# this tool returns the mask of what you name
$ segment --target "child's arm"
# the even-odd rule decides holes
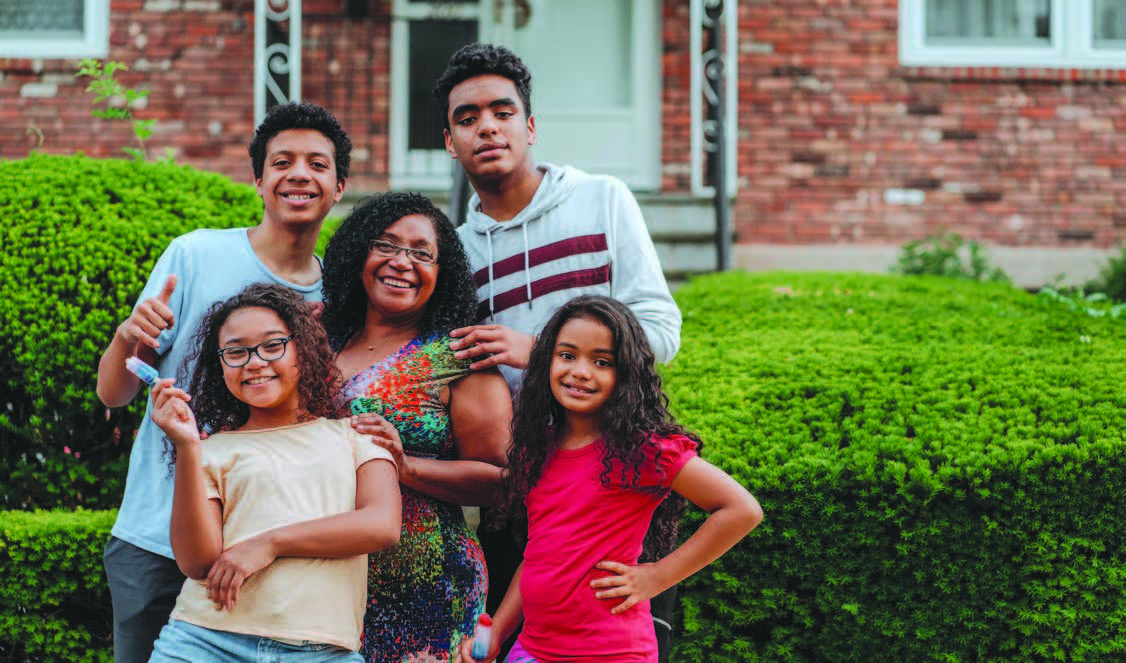
[[[165,432],[176,448],[176,466],[173,501],[170,524],[170,540],[178,567],[187,576],[197,580],[205,578],[209,570],[222,551],[222,508],[218,501],[209,499],[202,464],[200,439],[195,418],[187,404],[190,397],[184,390],[173,387],[171,378],[157,381],[152,391],[153,403],[152,420]]]
[[[500,373],[494,369],[468,375],[451,383],[449,402],[450,418],[458,454],[458,460],[440,460],[408,456],[404,453],[399,435],[392,425],[377,414],[369,413],[352,416],[352,423],[357,432],[372,436],[374,441],[392,453],[398,466],[400,483],[430,497],[458,505],[485,506],[493,504],[500,485],[501,470],[505,465],[510,422],[512,417],[511,400],[506,383]]]
[[[494,661],[503,643],[507,641],[523,621],[522,602],[522,596],[520,590],[520,582],[524,565],[522,561],[512,579],[505,595],[493,618],[492,636],[488,655],[484,661]],[[476,660],[471,656],[473,637],[462,640],[459,650],[460,659],[461,663],[471,663]]]
[[[178,279],[174,274],[169,276],[158,296],[144,300],[129,317],[117,328],[111,341],[99,362],[96,391],[101,401],[108,407],[118,407],[128,404],[140,389],[140,381],[125,369],[125,360],[134,354],[148,363],[156,363],[157,337],[163,329],[171,327],[175,318],[168,305]]]
[[[218,608],[234,609],[240,589],[245,581],[280,557],[338,558],[351,557],[389,548],[397,544],[400,536],[402,507],[395,467],[392,463],[379,460],[365,462],[357,470],[356,510],[327,517],[297,523],[274,529],[236,544],[221,554],[207,576],[208,595]]]
[[[611,610],[612,614],[618,614],[654,596],[698,571],[722,555],[755,527],[762,520],[762,510],[757,501],[746,489],[723,471],[700,458],[695,457],[687,462],[671,483],[672,489],[710,514],[702,526],[679,548],[655,563],[632,566],[612,561],[602,561],[596,567],[617,574],[592,581],[598,599],[624,597],[623,601]]]

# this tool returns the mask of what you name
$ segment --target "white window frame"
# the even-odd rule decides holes
[[[84,24],[81,37],[67,38],[50,38],[33,32],[27,33],[0,32],[0,58],[29,58],[64,59],[90,57],[99,58],[109,56],[109,26],[110,0],[84,0]]]
[[[1095,48],[1093,29],[1093,0],[1051,0],[1052,35],[1049,43],[1043,46],[990,46],[956,45],[930,46],[926,44],[926,13],[925,0],[899,0],[899,61],[904,66],[1049,68],[1086,69],[1126,69],[1126,48]]]

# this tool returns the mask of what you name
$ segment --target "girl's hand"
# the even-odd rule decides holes
[[[152,419],[167,435],[176,447],[188,446],[199,443],[200,439],[197,423],[187,403],[191,396],[181,389],[172,386],[174,380],[168,378],[157,381],[151,392],[153,403]]]
[[[399,434],[396,428],[379,414],[373,413],[364,413],[351,416],[351,424],[358,433],[371,436],[373,442],[389,451],[392,456],[398,470],[400,482],[404,482],[414,469],[409,464],[409,457],[405,454]]]
[[[610,561],[601,561],[595,567],[616,574],[591,581],[590,586],[596,590],[606,587],[612,588],[602,591],[596,591],[595,595],[599,600],[620,597],[626,598],[611,610],[611,614],[619,614],[631,608],[639,602],[652,598],[663,590],[653,564],[643,564],[632,566]]]
[[[472,657],[472,647],[474,639],[471,636],[462,640],[457,651],[457,657],[453,663],[477,663],[481,661],[488,663],[494,661],[498,655],[502,643],[496,641],[495,636],[490,643],[490,647],[487,655],[485,659],[476,659]]]
[[[256,573],[270,565],[276,558],[276,553],[268,538],[261,536],[257,536],[235,545],[222,553],[212,566],[206,580],[208,598],[215,603],[216,610],[233,610],[237,602],[241,586]]]

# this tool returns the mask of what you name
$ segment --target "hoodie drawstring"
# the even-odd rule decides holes
[[[488,263],[489,283],[489,317],[491,321],[495,323],[494,314],[494,306],[495,284],[493,267],[494,259],[492,240],[493,230],[500,226],[494,226],[486,231],[487,242],[488,246]]]
[[[526,293],[528,304],[528,308],[532,310],[532,289],[530,275],[530,259],[527,224],[522,224],[524,248],[524,271],[526,283]]]

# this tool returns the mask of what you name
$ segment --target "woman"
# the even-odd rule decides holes
[[[483,555],[474,532],[467,526],[460,505],[490,505],[499,486],[511,421],[511,402],[505,381],[498,371],[469,372],[469,360],[457,360],[449,346],[449,330],[470,324],[475,316],[476,297],[465,253],[449,220],[425,198],[416,194],[392,193],[367,198],[356,206],[327,246],[323,271],[324,303],[323,320],[346,382],[343,391],[358,415],[354,420],[359,432],[375,433],[389,424],[399,431],[401,446],[382,438],[398,464],[403,506],[403,528],[399,546],[370,556],[367,610],[361,651],[366,661],[449,660],[461,639],[470,635],[478,615],[484,610],[487,579]]]

